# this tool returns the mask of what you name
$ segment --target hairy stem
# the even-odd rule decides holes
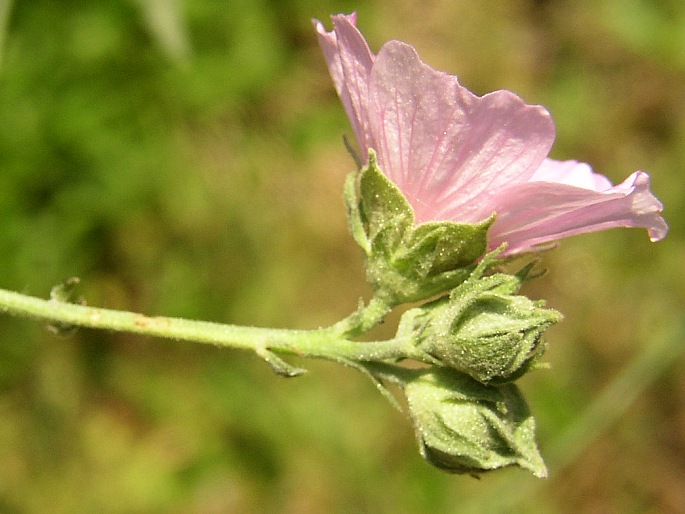
[[[399,360],[407,357],[407,344],[401,339],[373,342],[359,342],[348,339],[349,324],[339,323],[330,327],[311,330],[299,330],[250,327],[159,316],[152,317],[137,313],[92,307],[55,300],[46,300],[6,290],[0,289],[0,311],[14,315],[34,318],[64,327],[76,326],[148,335],[165,338],[217,345],[235,349],[252,350],[263,356],[264,351],[344,362],[354,361],[361,362]],[[374,319],[379,315],[375,308],[369,314]],[[352,316],[363,316],[362,308]]]

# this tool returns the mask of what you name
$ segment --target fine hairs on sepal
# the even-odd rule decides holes
[[[449,295],[404,313],[397,336],[411,337],[419,350],[424,352],[440,365],[467,374],[482,384],[512,382],[534,367],[539,361],[545,348],[542,336],[545,330],[562,319],[560,313],[516,293],[522,285],[520,276],[498,273],[488,276],[481,275],[498,252],[493,252],[483,260],[469,278],[453,289]]]
[[[483,384],[466,375],[444,368],[438,368],[420,373],[403,386],[407,396],[409,413],[414,425],[421,455],[431,464],[445,471],[476,475],[499,468],[517,466],[528,470],[540,478],[547,476],[547,469],[539,452],[535,439],[535,422],[519,389],[513,383],[496,386]]]
[[[354,238],[365,253],[367,278],[378,296],[385,298],[390,305],[419,301],[449,290],[464,280],[475,266],[476,262],[487,250],[487,232],[495,217],[476,224],[446,222],[434,222],[416,225],[412,207],[402,193],[379,169],[374,152],[370,149],[368,164],[348,177],[345,195],[350,230]]]

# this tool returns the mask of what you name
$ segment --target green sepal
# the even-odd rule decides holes
[[[421,454],[431,464],[445,471],[477,475],[484,472],[510,466],[518,466],[531,472],[537,477],[546,477],[547,470],[535,441],[535,422],[518,388],[512,384],[496,385],[485,385],[465,375],[446,368],[433,368],[415,376],[404,385],[410,415],[413,422]]]
[[[487,230],[494,221],[494,216],[479,223],[469,224],[446,221],[432,222],[415,225],[413,209],[400,190],[382,172],[378,166],[374,152],[370,151],[368,165],[359,172],[348,176],[345,187],[345,202],[347,207],[350,230],[354,238],[366,253],[367,278],[379,298],[383,298],[388,305],[394,305],[421,300],[448,291],[466,279],[473,269],[475,262],[487,251]]]
[[[412,339],[421,357],[425,362],[451,368],[467,374],[482,383],[503,383],[515,380],[537,365],[545,349],[542,339],[543,331],[563,318],[557,311],[545,308],[541,302],[533,301],[524,296],[516,295],[527,272],[516,275],[498,274],[482,277],[482,265],[487,263],[489,255],[470,277],[454,289],[449,296],[405,312],[396,336]]]
[[[345,181],[344,188],[344,202],[347,209],[348,226],[351,234],[357,243],[362,249],[367,256],[371,251],[371,243],[368,238],[364,224],[362,220],[358,198],[357,187],[359,172],[354,171],[348,174]]]

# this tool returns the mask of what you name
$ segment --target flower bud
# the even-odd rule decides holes
[[[514,465],[528,470],[538,477],[546,477],[547,471],[535,441],[535,423],[521,394],[514,384],[490,386],[478,382],[463,374],[444,368],[433,368],[415,376],[404,385],[410,415],[413,421],[422,456],[432,465],[449,472],[474,474]]]
[[[557,311],[543,308],[539,302],[535,302],[523,296],[511,294],[520,287],[521,279],[513,275],[498,274],[487,277],[475,277],[476,273],[453,290],[449,297],[406,312],[397,335],[410,336],[418,348],[430,361],[465,373],[482,383],[499,383],[512,381],[524,374],[539,360],[544,349],[541,339],[543,331],[562,318]]]

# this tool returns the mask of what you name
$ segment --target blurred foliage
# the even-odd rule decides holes
[[[617,182],[638,168],[649,170],[672,230],[666,241],[653,246],[642,231],[621,230],[571,239],[542,258],[549,273],[528,286],[528,293],[566,314],[566,321],[549,333],[551,371],[540,371],[523,382],[537,419],[543,456],[549,448],[551,478],[544,482],[509,470],[480,480],[439,474],[420,460],[409,424],[357,373],[325,364],[307,364],[313,373],[289,382],[274,376],[257,358],[217,349],[85,330],[61,340],[30,321],[0,318],[0,512],[7,513],[418,512],[683,512],[685,497],[685,369],[682,358],[655,379],[646,372],[632,384],[643,393],[616,422],[566,449],[553,446],[613,379],[682,323],[685,300],[685,210],[681,166],[685,159],[685,4],[676,0],[535,1],[373,0],[362,3],[304,0],[96,0],[92,1],[0,0],[0,286],[42,296],[67,276],[80,276],[83,295],[94,305],[236,323],[308,328],[332,323],[353,310],[360,295],[365,294],[361,256],[346,231],[341,195],[344,175],[354,165],[341,144],[341,134],[350,132],[319,52],[309,18],[358,9],[360,26],[375,50],[389,37],[409,41],[432,66],[460,75],[463,83],[478,93],[506,87],[551,110],[559,131],[553,157],[585,160]],[[493,499],[510,500],[509,510],[487,506]],[[683,344],[677,336],[671,352],[675,361]]]

